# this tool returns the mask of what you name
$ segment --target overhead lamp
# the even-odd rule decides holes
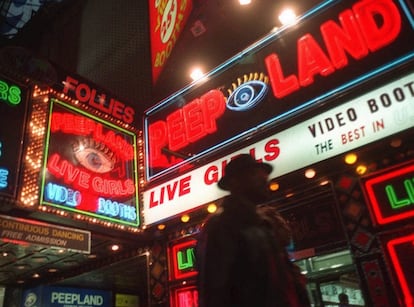
[[[181,220],[183,223],[187,223],[190,219],[190,216],[187,214],[185,214],[181,216]]]
[[[164,230],[166,227],[166,225],[164,224],[159,224],[157,227],[158,230]]]
[[[111,246],[111,250],[114,251],[118,251],[120,248],[120,246],[116,244],[114,244]]]
[[[217,211],[217,205],[213,203],[212,203],[208,205],[207,208],[208,213],[213,213]]]
[[[292,10],[294,9],[287,8],[282,11],[278,18],[279,18],[279,20],[284,26],[289,25],[291,25],[295,23],[297,18],[296,13]]]
[[[279,190],[280,185],[278,185],[280,184],[274,181],[272,181],[269,185],[269,189],[274,192],[278,190]]]
[[[195,68],[193,68],[190,74],[191,79],[194,81],[201,79],[204,75],[204,74],[201,68],[197,67]]]
[[[239,0],[239,4],[242,5],[247,5],[251,3],[251,0]]]
[[[358,158],[358,156],[354,153],[348,153],[345,157],[344,161],[346,162],[344,163],[351,165],[355,163],[356,163],[356,162]]]
[[[367,171],[367,166],[362,164],[360,165],[358,165],[356,169],[356,173],[359,175],[364,175]]]
[[[316,171],[313,169],[307,169],[305,172],[305,177],[309,179],[314,178],[316,174]]]

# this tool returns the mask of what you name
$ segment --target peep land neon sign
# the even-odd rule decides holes
[[[46,174],[43,178],[43,184],[41,200],[42,204],[92,216],[101,219],[117,223],[134,226],[139,226],[138,194],[136,186],[136,137],[133,133],[82,112],[73,107],[52,99],[46,152],[45,166]]]
[[[414,217],[414,164],[401,167],[387,172],[365,181],[364,185],[368,199],[371,205],[372,212],[378,224],[387,224],[405,219]]]
[[[271,90],[263,92],[263,99],[249,109],[238,110],[226,104],[227,94],[226,89],[236,92],[246,84],[242,81],[238,88],[231,87],[232,82],[240,76],[240,54],[220,66],[203,82],[187,87],[146,112],[145,125],[145,132],[147,151],[147,174],[150,179],[215,150],[263,128],[268,128],[281,120],[317,104],[342,91],[347,90],[399,65],[413,59],[414,55],[412,40],[414,21],[404,0],[361,0],[359,1],[324,1],[285,35],[283,31],[268,36],[243,53],[247,55],[254,54],[257,64],[253,71],[257,71],[265,76],[266,84]]]

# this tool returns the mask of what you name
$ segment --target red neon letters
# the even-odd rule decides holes
[[[123,180],[118,180],[106,178],[102,176],[95,175],[80,168],[75,166],[70,162],[61,158],[59,154],[55,153],[49,158],[47,168],[50,173],[57,178],[63,178],[66,184],[73,185],[76,189],[86,190],[91,189],[96,193],[102,196],[109,197],[120,196],[133,195],[135,191],[135,186],[133,180],[129,179]]]
[[[392,43],[400,33],[401,27],[401,17],[397,7],[392,0],[363,0],[353,5],[352,10],[348,9],[339,14],[340,26],[331,19],[321,25],[320,30],[327,51],[327,55],[311,34],[306,34],[297,40],[297,53],[298,73],[285,76],[278,54],[273,53],[266,57],[265,62],[268,72],[273,94],[276,98],[282,98],[296,91],[313,83],[315,75],[326,76],[348,65],[347,53],[354,59],[359,60],[367,56],[370,52],[374,52]]]
[[[63,93],[68,94],[72,91],[74,95],[81,103],[87,103],[91,106],[107,114],[111,115],[115,118],[123,121],[126,123],[131,124],[134,120],[135,112],[133,108],[126,106],[121,102],[111,97],[108,104],[106,98],[106,94],[102,93],[97,95],[97,90],[84,83],[79,83],[79,81],[69,76],[67,76],[64,83]]]
[[[126,141],[123,137],[110,130],[104,132],[103,125],[93,120],[80,115],[76,115],[69,113],[62,113],[54,112],[52,116],[51,127],[51,131],[54,132],[62,131],[64,133],[83,136],[87,136],[91,135],[95,141],[104,144],[114,152],[117,156],[124,160],[128,161],[134,158],[134,147]]]
[[[214,133],[217,129],[216,120],[225,112],[225,98],[223,94],[220,90],[211,90],[199,98],[195,99],[181,108],[173,112],[167,116],[165,121],[161,120],[155,122],[149,125],[149,142],[151,161],[153,166],[163,159],[162,148],[172,151],[177,151],[191,143],[195,142],[208,134]]]

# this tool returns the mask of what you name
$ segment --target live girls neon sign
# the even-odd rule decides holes
[[[252,73],[244,71],[243,65],[233,65],[240,59],[239,55],[220,66],[196,87],[192,85],[173,95],[150,110],[146,112],[144,129],[147,149],[147,174],[150,179],[182,164],[237,140],[253,131],[257,131],[310,106],[319,103],[331,95],[358,85],[376,75],[410,60],[414,57],[414,47],[409,42],[414,34],[414,20],[404,0],[361,0],[359,1],[325,1],[318,8],[303,17],[301,22],[285,36],[283,32],[270,35],[244,53],[249,54],[255,53],[258,62],[255,69],[261,73],[254,73],[260,81],[261,89],[255,89],[250,84],[253,80],[245,77]],[[233,92],[238,92],[249,101],[252,97],[262,95],[252,108],[231,108],[226,102]],[[234,89],[235,80],[241,80]],[[283,45],[278,38],[283,35]],[[266,91],[263,86],[272,90]]]
[[[376,221],[379,225],[383,225],[404,220],[410,218],[414,218],[414,165],[412,161],[410,164],[386,171],[372,178],[364,180],[364,186],[371,210]]]
[[[138,193],[137,189],[136,138],[135,134],[92,116],[62,102],[52,99],[49,119],[45,165],[45,175],[42,180],[42,189],[41,204],[57,207],[62,209],[84,214],[117,223],[134,226],[139,226]]]

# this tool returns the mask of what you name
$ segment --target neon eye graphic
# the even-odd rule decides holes
[[[115,154],[105,145],[88,138],[81,140],[77,143],[73,145],[74,154],[79,163],[84,167],[91,171],[98,173],[106,173],[112,170],[114,167],[116,160]]]
[[[228,89],[229,94],[226,104],[228,109],[235,111],[245,111],[250,109],[256,106],[263,99],[267,92],[268,88],[267,83],[269,78],[262,73],[259,74],[257,73],[253,74],[253,72],[250,76],[244,75],[244,80],[238,77],[238,82],[232,84],[233,90]]]

